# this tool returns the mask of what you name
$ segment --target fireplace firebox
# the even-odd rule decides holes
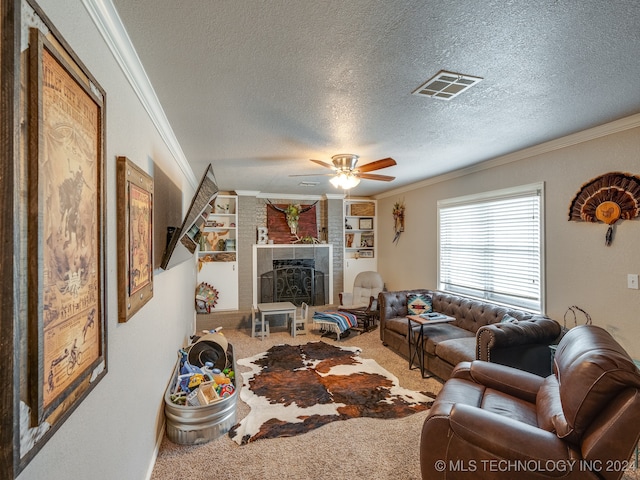
[[[260,302],[265,303],[290,301],[299,307],[303,302],[309,305],[325,305],[325,284],[324,273],[315,269],[315,259],[287,259],[273,260],[273,269],[262,274],[260,280]]]

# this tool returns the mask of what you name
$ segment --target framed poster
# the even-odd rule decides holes
[[[145,172],[126,157],[120,156],[117,160],[118,209],[118,286],[119,322],[126,322],[150,300],[153,296],[153,179]]]
[[[27,375],[32,424],[48,423],[54,425],[65,419],[106,373],[104,149],[104,93],[83,66],[69,50],[63,49],[64,42],[51,43],[39,30],[32,28],[30,32],[29,57],[29,91],[28,226],[28,318]]]

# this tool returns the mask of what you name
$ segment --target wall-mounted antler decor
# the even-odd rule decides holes
[[[284,214],[281,218],[279,214],[276,219],[267,210],[267,220],[270,239],[274,239],[275,243],[295,243],[300,242],[305,238],[315,239],[318,234],[317,230],[316,211],[315,207],[318,202],[317,201],[310,205],[301,206],[300,204],[279,205],[267,200],[267,204],[273,212]],[[286,220],[287,231],[283,229]]]
[[[569,221],[581,221],[594,222],[601,221],[609,225],[605,239],[605,244],[609,247],[613,238],[613,225],[620,219],[630,220],[640,215],[640,177],[631,174],[618,172],[610,172],[597,177],[584,184],[575,196],[570,205],[569,212]]]

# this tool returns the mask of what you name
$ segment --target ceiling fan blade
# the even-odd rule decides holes
[[[326,162],[319,160],[311,159],[309,160],[324,167],[332,169],[335,169],[334,166]]]
[[[361,172],[367,172],[371,171],[385,168],[396,165],[396,161],[392,158],[388,157],[388,158],[381,159],[364,165],[358,166],[357,170]]]
[[[355,175],[363,179],[375,180],[384,181],[390,181],[395,180],[395,177],[383,175],[376,174],[362,173],[358,173]]]
[[[287,176],[292,177],[297,177],[316,176],[331,176],[335,175],[335,173],[331,173],[319,174],[315,173],[313,174],[291,174]]]

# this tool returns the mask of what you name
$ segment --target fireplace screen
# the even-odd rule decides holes
[[[264,303],[289,301],[299,306],[304,302],[310,305],[325,305],[325,274],[315,269],[315,259],[293,259],[291,260],[273,260],[273,270],[260,275],[260,302]]]

